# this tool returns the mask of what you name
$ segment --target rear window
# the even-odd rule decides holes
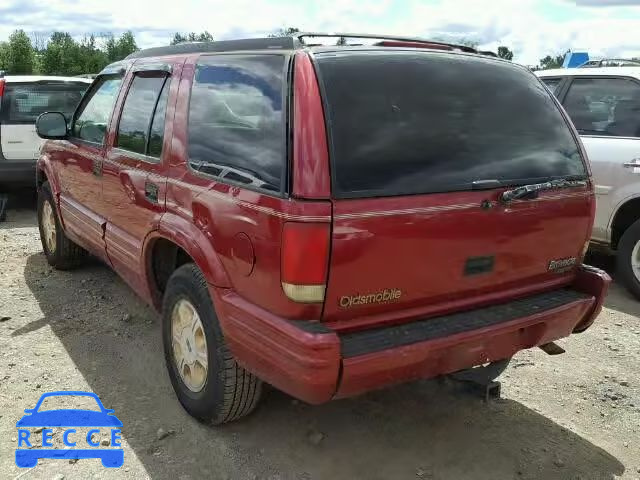
[[[4,123],[34,123],[39,115],[47,111],[55,111],[62,112],[69,120],[89,84],[84,83],[39,82],[35,83],[15,84],[10,83],[6,84],[2,105],[2,116]]]
[[[319,54],[317,60],[324,97],[332,150],[331,154],[334,196],[343,197],[406,195],[471,189],[474,181],[498,180],[505,185],[531,183],[555,178],[584,177],[586,172],[576,141],[549,93],[535,76],[521,68],[506,63],[460,55],[418,52],[371,52]]]

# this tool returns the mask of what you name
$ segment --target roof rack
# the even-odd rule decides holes
[[[445,47],[448,49],[456,49],[464,52],[482,54],[494,56],[496,55],[492,52],[479,51],[476,49],[466,45],[430,40],[422,38],[399,36],[373,34],[349,33],[344,33],[306,32],[297,32],[292,35],[299,40],[301,44],[311,46],[304,41],[304,37],[319,37],[321,38],[332,37],[360,39],[374,39],[383,41],[378,43],[384,46],[384,41],[414,44],[422,44],[426,46],[431,45],[435,47]]]
[[[410,37],[369,34],[340,33],[301,32],[290,36],[217,41],[213,42],[195,42],[181,43],[176,45],[150,48],[135,52],[126,57],[127,60],[150,57],[182,54],[250,50],[290,50],[317,45],[305,43],[304,38],[309,37],[332,37],[380,40],[374,45],[383,46],[411,46],[446,49],[491,56],[496,56],[494,52],[480,51],[470,46]]]
[[[259,38],[205,42],[197,42],[183,43],[171,46],[155,47],[142,50],[133,53],[126,57],[127,60],[131,59],[178,54],[232,51],[247,50],[289,50],[301,47],[297,39],[293,37],[271,37],[269,38]]]
[[[636,60],[629,59],[613,58],[605,58],[598,60],[590,60],[577,68],[596,68],[608,66],[629,66],[640,67],[640,61]]]

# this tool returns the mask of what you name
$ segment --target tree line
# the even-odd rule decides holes
[[[112,34],[91,34],[78,41],[66,32],[53,32],[48,39],[41,34],[28,35],[24,30],[15,30],[6,42],[0,41],[0,70],[16,75],[23,74],[63,75],[68,76],[97,73],[110,63],[121,60],[138,49],[134,34],[130,30],[117,37]],[[176,32],[168,43],[174,45],[186,42],[210,42],[215,40],[209,31],[202,32]],[[547,55],[539,60],[539,64],[530,68],[536,70],[558,68],[562,66],[566,53],[558,55]],[[271,37],[290,36],[300,32],[295,26],[279,29],[270,34]],[[513,61],[514,53],[508,46],[499,46],[496,54],[501,58]],[[463,39],[455,42],[477,48],[478,42]],[[337,39],[336,45],[346,45],[347,41],[343,36]]]
[[[54,32],[47,38],[39,34],[28,35],[24,30],[16,30],[10,36],[8,40],[0,43],[0,70],[13,75],[28,75],[33,74],[70,76],[86,74],[96,74],[109,64],[123,59],[139,49],[134,35],[130,30],[118,36],[109,33],[103,34],[91,34],[78,41],[67,32]],[[169,41],[170,45],[193,41],[213,41],[213,37],[208,31],[198,33],[194,32],[186,33],[176,32]]]

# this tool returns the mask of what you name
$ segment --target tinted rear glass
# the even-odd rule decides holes
[[[198,171],[243,184],[271,191],[279,191],[286,161],[284,135],[284,100],[283,96],[285,57],[280,55],[240,55],[225,55],[203,56],[198,62],[190,99],[188,128],[189,160],[191,167]]]
[[[585,176],[585,169],[577,144],[551,96],[535,76],[519,67],[479,57],[409,51],[369,52],[318,55],[317,60],[325,98],[327,120],[332,147],[333,194],[345,197],[399,195],[471,189],[472,182],[482,180],[499,180],[507,186],[562,177]]]
[[[8,83],[5,88],[2,105],[2,115],[4,123],[34,123],[39,115],[47,111],[56,111],[61,112],[70,119],[83,94],[90,84],[86,83],[39,83],[12,84]]]

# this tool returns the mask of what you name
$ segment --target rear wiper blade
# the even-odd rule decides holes
[[[502,202],[507,203],[514,200],[535,195],[537,192],[549,190],[580,187],[586,187],[588,183],[584,180],[576,180],[558,179],[547,182],[535,184],[524,185],[513,189],[507,190],[501,194],[500,199]]]

